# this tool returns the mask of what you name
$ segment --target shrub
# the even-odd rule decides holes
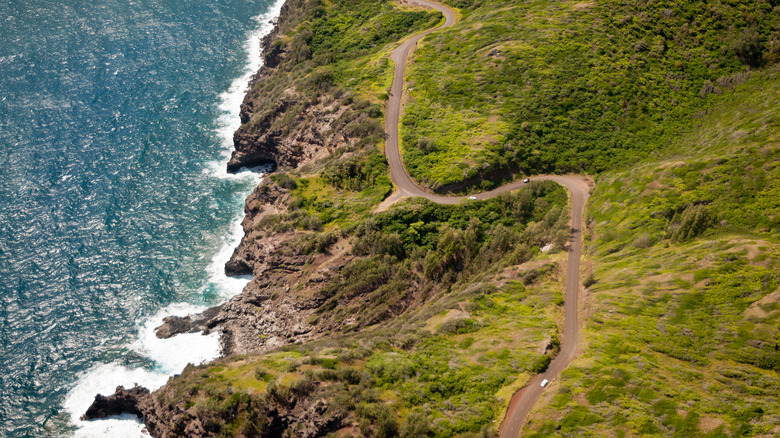
[[[673,242],[684,242],[700,235],[710,227],[715,222],[709,210],[705,205],[689,205],[680,213],[674,215],[667,230],[667,234]]]
[[[747,64],[753,67],[758,67],[762,64],[763,58],[764,46],[760,35],[755,27],[752,26],[745,29],[738,39],[732,44],[731,48],[735,54]]]
[[[538,357],[531,366],[530,371],[537,374],[545,371],[551,362],[551,357],[545,354]]]
[[[331,232],[325,232],[317,235],[315,242],[315,248],[318,252],[322,253],[326,253],[338,240],[337,236]]]
[[[641,233],[634,241],[633,243],[635,247],[640,249],[644,249],[648,248],[653,245],[653,238],[647,233]]]
[[[400,429],[400,437],[405,438],[415,438],[428,436],[430,432],[430,419],[421,413],[416,412],[412,412],[405,418]]]
[[[415,374],[414,365],[410,360],[402,356],[393,354],[380,354],[372,356],[367,365],[369,371],[383,382],[390,383],[404,379]]]
[[[586,278],[583,282],[583,286],[587,288],[590,287],[596,283],[597,281],[593,272],[590,272]]]
[[[338,360],[333,358],[323,358],[321,361],[321,365],[323,368],[330,369],[335,369],[338,364]]]
[[[294,178],[285,172],[275,173],[275,174],[271,175],[271,179],[275,182],[281,187],[290,190],[295,190],[298,186]]]
[[[267,382],[271,380],[274,376],[263,369],[259,367],[255,369],[255,371],[254,376],[256,380],[259,380]]]
[[[441,325],[438,330],[440,333],[459,334],[471,333],[479,330],[482,325],[478,322],[469,318],[457,318],[448,321]]]

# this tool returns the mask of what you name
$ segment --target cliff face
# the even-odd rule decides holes
[[[351,143],[350,138],[342,132],[332,129],[333,125],[346,111],[345,107],[339,109],[322,103],[306,104],[302,102],[303,98],[292,89],[287,89],[278,101],[271,102],[252,91],[248,93],[242,106],[242,119],[248,120],[234,135],[234,143],[235,149],[227,166],[228,172],[234,172],[243,167],[250,167],[271,162],[283,169],[296,169],[327,157],[338,148]],[[293,128],[287,132],[274,126],[274,122],[286,118],[292,119],[290,124]],[[273,108],[259,114],[254,112],[255,109],[264,109],[269,106]],[[263,67],[267,70],[275,69]]]
[[[301,170],[309,173],[324,169],[338,157],[344,158],[361,154],[361,148],[375,150],[371,146],[381,141],[383,133],[380,121],[381,108],[338,85],[329,69],[321,66],[330,62],[316,57],[307,45],[312,35],[307,27],[318,13],[317,4],[307,0],[289,0],[285,4],[272,32],[262,40],[264,64],[253,78],[241,107],[242,126],[234,135],[235,149],[227,166],[229,171],[272,161],[281,170]],[[342,238],[325,250],[301,252],[301,247],[309,247],[319,226],[310,224],[281,227],[276,223],[280,216],[297,214],[289,210],[290,190],[267,180],[246,199],[243,227],[245,235],[225,268],[228,275],[252,275],[253,279],[243,293],[222,306],[197,315],[168,318],[158,332],[158,336],[165,337],[188,331],[221,331],[223,354],[257,352],[317,336],[325,328],[315,328],[308,322],[314,312],[327,298],[318,298],[317,289],[355,257],[348,255],[349,242]]]
[[[130,413],[144,418],[147,430],[153,436],[161,438],[180,437],[197,438],[214,436],[220,432],[219,423],[208,415],[199,415],[191,410],[187,400],[176,393],[174,389],[165,387],[153,395],[145,388],[137,386],[128,390],[119,385],[114,394],[107,396],[97,395],[92,405],[81,420],[90,420]],[[295,438],[310,438],[323,436],[340,428],[345,416],[339,412],[328,412],[327,405],[323,400],[304,397],[300,396],[318,389],[316,383],[311,382],[300,386],[289,392],[273,392],[272,396],[260,399],[249,395],[235,401],[234,409],[239,407],[250,412],[255,420],[250,426],[236,432],[241,436],[266,437],[280,437],[290,424],[296,426]],[[184,370],[184,375],[194,372],[194,368],[190,366]]]
[[[227,166],[228,172],[234,172],[241,168],[272,162],[283,169],[295,169],[318,161],[330,155],[336,148],[354,143],[354,139],[340,127],[337,121],[343,117],[349,106],[341,106],[339,100],[322,92],[321,87],[315,90],[304,89],[291,73],[304,60],[300,51],[286,46],[284,32],[292,29],[305,19],[310,8],[308,0],[293,0],[285,3],[273,31],[262,40],[264,64],[253,78],[241,106],[240,116],[242,125],[234,134],[234,150]]]
[[[299,400],[280,400],[273,403],[264,402],[251,412],[256,420],[253,425],[237,432],[236,436],[258,437],[263,438],[282,437],[311,438],[324,436],[339,429],[342,424],[343,416],[326,414],[326,404],[321,400],[315,401],[305,398]],[[163,394],[155,398],[149,397],[143,404],[147,429],[153,436],[161,438],[183,437],[194,438],[214,437],[220,430],[208,416],[198,416],[188,412],[183,399],[174,404],[162,404],[168,401]],[[291,425],[295,425],[296,431],[294,435],[283,433]],[[245,403],[252,405],[253,401],[250,397]]]
[[[312,175],[329,173],[321,178],[339,190],[348,190],[352,197],[339,204],[362,209],[379,202],[390,189],[386,165],[380,148],[383,136],[380,92],[358,95],[355,83],[336,76],[339,72],[354,75],[374,86],[373,72],[390,72],[387,60],[368,59],[389,43],[410,32],[430,25],[437,17],[424,12],[404,12],[389,3],[371,2],[325,4],[312,0],[287,0],[271,33],[262,42],[265,64],[254,76],[241,107],[242,126],[234,135],[235,149],[227,166],[228,172],[272,161],[280,170]],[[368,307],[365,295],[388,280],[390,270],[346,297],[338,293],[343,284],[343,268],[362,256],[351,254],[353,235],[327,224],[320,212],[300,206],[300,193],[295,191],[295,179],[282,172],[267,178],[246,198],[242,240],[224,269],[228,275],[252,275],[252,279],[239,296],[199,314],[166,318],[155,334],[161,339],[189,332],[219,332],[223,356],[267,352],[283,346],[314,340],[347,326],[353,330],[377,322],[406,307],[418,294],[416,289],[366,318],[332,316],[347,301],[353,309]],[[239,412],[252,412],[252,430],[233,431],[241,436],[282,436],[283,431],[294,430],[293,436],[322,436],[343,426],[344,410],[329,410],[319,391],[332,387],[315,382],[275,391],[268,384],[258,399],[253,390],[234,400],[233,387],[213,389],[241,406],[219,406],[229,411],[219,422],[209,417],[218,407],[193,405],[191,400],[198,394],[205,399],[209,391],[201,387],[189,387],[184,377],[198,379],[199,375],[190,367],[153,394],[131,394],[120,388],[114,396],[100,397],[92,411],[105,412],[115,409],[142,414],[153,436],[218,436],[220,422]],[[356,9],[363,11],[352,19],[353,42],[363,48],[340,49],[331,45],[340,40],[328,32],[330,46],[309,47],[316,26],[331,26],[323,15],[332,14],[338,17],[355,13]],[[332,66],[340,56],[353,63],[350,71]],[[397,18],[393,28],[383,29],[387,15]],[[384,178],[385,183],[377,189],[376,180]]]
[[[347,242],[336,243],[332,250],[322,254],[304,254],[297,250],[301,232],[286,231],[269,233],[264,221],[288,212],[289,191],[270,180],[256,188],[247,199],[243,224],[245,235],[226,266],[226,271],[233,275],[253,274],[253,279],[242,293],[223,305],[209,309],[200,314],[183,317],[168,317],[157,331],[158,337],[169,337],[181,333],[200,331],[207,333],[214,330],[221,331],[222,355],[238,353],[261,352],[297,341],[310,339],[323,332],[324,328],[311,325],[308,321],[316,309],[324,303],[325,298],[317,298],[316,290],[319,284],[338,274],[340,268],[353,259],[347,252]]]

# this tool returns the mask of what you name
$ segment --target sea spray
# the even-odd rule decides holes
[[[160,339],[155,336],[154,330],[166,316],[202,312],[206,307],[182,303],[175,303],[159,311],[144,321],[138,329],[139,337],[129,348],[154,364],[150,367],[129,367],[118,362],[97,365],[81,376],[76,385],[69,393],[63,405],[73,420],[79,427],[75,434],[76,437],[139,436],[144,425],[133,415],[129,415],[97,421],[82,421],[77,419],[86,412],[96,394],[111,395],[119,385],[129,388],[138,385],[154,390],[164,385],[171,375],[182,370],[189,363],[199,364],[217,358],[219,351],[219,339],[216,333],[206,336],[196,333],[182,334],[169,339]]]
[[[276,0],[269,11],[254,18],[258,25],[256,29],[245,42],[244,49],[247,55],[247,61],[240,77],[235,78],[227,90],[221,94],[219,108],[221,112],[218,118],[218,126],[216,131],[222,146],[221,161],[209,163],[208,168],[212,176],[219,178],[245,178],[242,172],[232,175],[225,172],[225,166],[233,150],[233,134],[241,127],[240,114],[240,107],[246,93],[248,85],[254,75],[260,68],[263,62],[262,55],[261,41],[263,37],[270,33],[274,26],[273,22],[278,17],[285,0]]]
[[[207,307],[184,303],[176,303],[161,310],[145,320],[138,328],[138,339],[130,345],[130,349],[149,360],[153,365],[149,367],[129,367],[117,362],[97,365],[81,375],[67,396],[63,406],[78,429],[74,432],[76,437],[132,437],[145,436],[142,423],[131,414],[102,420],[86,422],[79,420],[94,399],[95,394],[111,395],[119,384],[128,388],[137,384],[153,390],[163,385],[171,375],[181,370],[189,363],[199,364],[216,358],[219,353],[218,333],[204,336],[199,333],[181,334],[169,339],[158,339],[154,334],[154,330],[166,316],[198,313]],[[221,112],[217,121],[217,136],[222,147],[222,162],[207,162],[203,172],[210,177],[246,181],[246,191],[236,204],[237,215],[222,245],[207,268],[208,280],[199,292],[215,291],[218,301],[224,301],[239,293],[251,278],[247,276],[229,278],[224,273],[224,266],[242,237],[243,200],[261,179],[264,168],[244,169],[233,175],[225,173],[224,164],[231,154],[233,133],[240,127],[240,105],[252,76],[262,65],[260,40],[273,29],[272,19],[278,16],[285,0],[277,0],[267,12],[254,18],[258,25],[245,42],[247,62],[241,76],[234,80],[227,91],[221,94],[219,108]]]
[[[240,293],[246,285],[252,279],[251,275],[229,277],[225,275],[224,269],[225,265],[229,260],[234,250],[240,242],[244,234],[242,226],[243,214],[241,214],[231,223],[231,228],[224,244],[213,258],[207,269],[209,275],[210,283],[207,287],[215,292],[219,300],[226,300]]]

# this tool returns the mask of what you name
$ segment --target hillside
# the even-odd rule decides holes
[[[387,428],[416,436],[423,429],[439,435],[495,430],[511,395],[530,374],[543,369],[557,351],[562,312],[560,250],[566,242],[567,199],[565,190],[551,182],[532,183],[520,191],[488,200],[441,207],[424,200],[408,200],[379,215],[373,211],[392,189],[385,161],[373,130],[351,131],[350,126],[374,126],[377,104],[384,97],[367,84],[338,80],[373,62],[385,67],[380,58],[394,45],[373,44],[365,51],[324,61],[315,56],[298,61],[293,50],[311,20],[290,24],[305,6],[290,3],[280,20],[279,32],[265,41],[268,65],[258,76],[244,104],[246,123],[236,135],[238,150],[248,136],[279,136],[270,143],[253,139],[254,157],[267,153],[282,169],[268,177],[247,200],[244,238],[226,267],[232,274],[252,273],[254,278],[243,294],[220,307],[194,317],[168,319],[159,334],[169,336],[194,329],[219,330],[227,357],[207,366],[189,368],[142,404],[148,428],[156,435],[213,436],[217,435],[314,436],[340,430],[347,434],[377,435]],[[376,28],[377,17],[367,13],[354,18],[353,11],[332,3],[324,14],[353,16],[349,29]],[[384,4],[379,10],[426,20],[431,14]],[[313,94],[291,106],[272,93],[283,87],[282,96]],[[327,129],[317,142],[310,141],[311,127]],[[309,88],[313,76],[330,80],[322,88]]]
[[[439,191],[455,190],[482,191],[518,174],[561,173],[598,173],[633,163],[668,146],[669,142],[692,125],[692,117],[705,108],[706,95],[724,93],[742,81],[742,72],[776,62],[780,57],[777,2],[768,1],[748,2],[602,1],[518,2],[501,0],[453,0],[447,3],[459,8],[463,17],[456,25],[430,36],[419,48],[409,70],[410,100],[402,120],[403,147],[406,166],[412,176]]]
[[[756,73],[730,96],[713,98],[711,112],[698,120],[696,127],[675,141],[664,158],[643,163],[623,172],[607,172],[599,178],[591,200],[589,238],[585,239],[593,272],[587,293],[586,348],[558,384],[551,386],[545,405],[532,416],[529,436],[603,436],[608,433],[618,436],[776,436],[780,431],[780,209],[780,109],[780,72]]]
[[[780,433],[779,389],[780,245],[779,124],[780,6],[767,2],[528,2],[448,1],[457,10],[457,24],[426,36],[409,62],[401,128],[403,155],[409,174],[431,191],[483,191],[523,174],[582,172],[592,175],[596,183],[588,204],[580,353],[572,366],[546,388],[523,432],[531,436],[769,436]],[[382,117],[393,73],[388,55],[406,36],[441,23],[442,16],[405,2],[289,0],[274,31],[264,42],[265,62],[242,106],[242,126],[235,136],[236,150],[227,168],[273,161],[279,167],[247,198],[243,239],[226,268],[229,273],[254,277],[240,297],[200,315],[168,319],[157,335],[168,336],[193,330],[221,331],[225,357],[207,365],[191,366],[139,404],[150,431],[157,436],[273,436],[460,437],[497,435],[511,396],[550,363],[564,341],[563,286],[570,233],[568,192],[554,182],[534,180],[519,190],[483,200],[465,199],[455,205],[441,205],[419,198],[395,200],[383,148]]]

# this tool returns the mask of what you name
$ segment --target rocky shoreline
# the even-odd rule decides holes
[[[289,190],[266,178],[246,199],[242,225],[245,235],[224,268],[228,276],[253,275],[252,279],[242,292],[227,302],[193,315],[167,317],[156,330],[157,338],[167,338],[185,333],[220,333],[221,355],[261,353],[281,346],[317,338],[332,328],[327,322],[313,325],[309,322],[316,309],[326,301],[312,292],[321,283],[338,272],[351,259],[346,242],[340,242],[336,250],[315,256],[297,253],[288,244],[297,236],[293,231],[269,232],[259,227],[265,217],[288,213]],[[240,111],[242,126],[234,134],[234,150],[227,166],[227,172],[236,172],[241,168],[271,163],[280,169],[291,170],[320,162],[338,148],[355,144],[358,138],[343,130],[349,105],[340,105],[338,99],[310,100],[292,86],[276,94],[265,94],[261,86],[266,81],[286,76],[295,63],[279,43],[283,33],[297,26],[301,10],[309,6],[305,0],[287,0],[283,6],[271,32],[262,39],[263,64],[250,83]],[[148,431],[155,436],[207,436],[195,421],[185,430],[171,431],[160,418],[170,416],[171,412],[156,406],[154,394],[142,387],[127,389],[120,386],[112,396],[99,395],[82,418],[87,420],[128,413],[143,417]],[[294,416],[312,431],[327,428],[328,420],[303,412],[282,414],[277,412],[276,417]],[[307,264],[318,268],[307,273],[301,269]],[[291,285],[297,285],[298,291],[292,294]],[[315,414],[318,407],[310,406]],[[278,128],[283,122],[285,129]]]

